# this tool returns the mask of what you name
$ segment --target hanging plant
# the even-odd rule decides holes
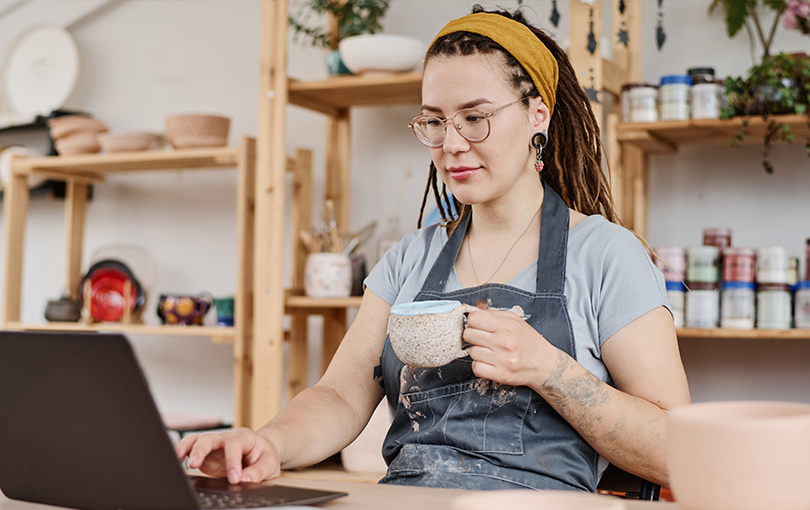
[[[771,146],[775,141],[793,142],[795,138],[787,124],[778,121],[774,116],[785,114],[808,114],[810,110],[810,61],[805,54],[771,55],[770,50],[780,19],[786,27],[803,31],[810,17],[810,0],[714,0],[709,9],[709,13],[722,6],[728,35],[733,38],[744,27],[752,40],[758,40],[763,52],[760,61],[748,70],[746,77],[730,77],[726,79],[725,88],[728,104],[722,111],[721,118],[727,119],[737,116],[749,117],[756,114],[766,122],[766,129],[763,136],[762,165],[767,173],[774,173],[770,159]],[[762,6],[775,11],[775,17],[766,35],[758,11]],[[739,143],[746,137],[747,118],[743,123],[743,129],[733,137],[732,146]],[[810,157],[810,136],[804,145]]]

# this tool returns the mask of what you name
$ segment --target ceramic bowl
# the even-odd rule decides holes
[[[230,123],[230,119],[226,117],[211,115],[182,114],[167,116],[165,120],[166,138],[173,147],[178,148],[210,146],[219,146],[226,145]]]
[[[412,70],[420,61],[423,57],[425,52],[425,45],[417,39],[407,36],[388,34],[365,34],[345,38],[340,43],[339,48],[342,60],[348,69],[354,74],[387,74]]]
[[[669,410],[668,449],[667,462],[670,486],[679,505],[686,510],[754,510],[766,508],[785,510],[798,510],[810,508],[810,492],[802,489],[810,478],[810,404],[786,402],[744,401],[701,403]]]
[[[450,510],[491,510],[498,509],[521,510],[624,510],[626,506],[623,500],[613,496],[604,496],[572,491],[550,491],[510,490],[496,490],[464,494],[453,499],[450,506]]]
[[[69,155],[95,153],[100,152],[100,147],[96,137],[98,133],[90,131],[78,131],[54,141],[54,147],[59,155]]]
[[[165,294],[161,294],[158,302],[157,313],[163,324],[172,325],[202,325],[203,319],[206,314],[213,304],[213,300],[210,296],[206,295]]]
[[[104,123],[96,119],[90,117],[75,115],[67,115],[50,119],[47,123],[49,127],[51,138],[56,141],[78,132],[85,132],[93,134],[107,132],[108,128]]]
[[[155,141],[155,135],[150,133],[101,133],[97,135],[97,140],[102,150],[106,152],[116,152],[139,151],[147,150],[151,148]]]

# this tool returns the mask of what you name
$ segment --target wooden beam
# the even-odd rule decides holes
[[[288,99],[287,60],[287,23],[288,13],[286,0],[262,0],[258,144],[257,151],[256,205],[255,254],[256,261],[254,278],[255,292],[254,307],[253,368],[250,424],[252,428],[260,427],[276,414],[282,407],[283,368],[283,322],[284,300],[283,282],[284,232],[286,153],[285,145],[286,107]]]
[[[85,225],[88,195],[88,185],[71,180],[66,183],[65,212],[65,223],[67,256],[65,282],[70,295],[71,299],[78,299],[81,275],[84,229]]]
[[[568,52],[569,58],[576,72],[579,83],[586,91],[591,89],[597,100],[592,99],[591,104],[595,117],[601,127],[604,123],[604,100],[600,95],[604,88],[603,59],[601,55],[602,23],[602,0],[592,0],[592,2],[583,2],[579,0],[569,0],[569,28],[570,40]],[[592,53],[588,46],[591,40],[595,44]]]
[[[4,240],[6,257],[4,263],[3,324],[4,330],[8,323],[20,320],[22,292],[22,269],[23,265],[25,225],[27,218],[29,199],[28,178],[25,172],[26,157],[15,154],[11,154],[8,162],[11,169],[9,181],[4,190]]]
[[[325,199],[332,199],[334,203],[336,220],[341,232],[345,232],[349,230],[350,208],[350,118],[349,109],[339,111],[337,116],[329,118],[327,124],[327,154]]]

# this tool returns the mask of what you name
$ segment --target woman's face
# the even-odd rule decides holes
[[[522,102],[500,110],[490,117],[490,135],[482,142],[471,142],[462,137],[451,123],[447,124],[444,145],[429,150],[439,176],[458,200],[466,204],[481,204],[504,197],[519,196],[521,192],[536,195],[540,181],[534,168],[535,152],[530,144],[531,134],[547,128],[549,116],[547,108],[539,98],[531,98],[528,111]],[[422,113],[447,119],[461,109],[472,108],[488,113],[521,98],[506,80],[499,55],[472,55],[470,56],[434,57],[427,63],[424,73],[422,90],[423,100]]]

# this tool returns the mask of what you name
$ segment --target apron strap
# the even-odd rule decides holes
[[[469,225],[471,214],[471,210],[468,211],[459,223],[440,253],[426,279],[421,292],[429,291],[441,293],[444,289],[446,283],[457,258],[460,248]]]
[[[541,294],[551,293],[563,295],[565,282],[567,242],[569,226],[569,209],[561,198],[548,184],[544,182],[544,200],[542,207],[540,237],[537,270],[536,293]]]

